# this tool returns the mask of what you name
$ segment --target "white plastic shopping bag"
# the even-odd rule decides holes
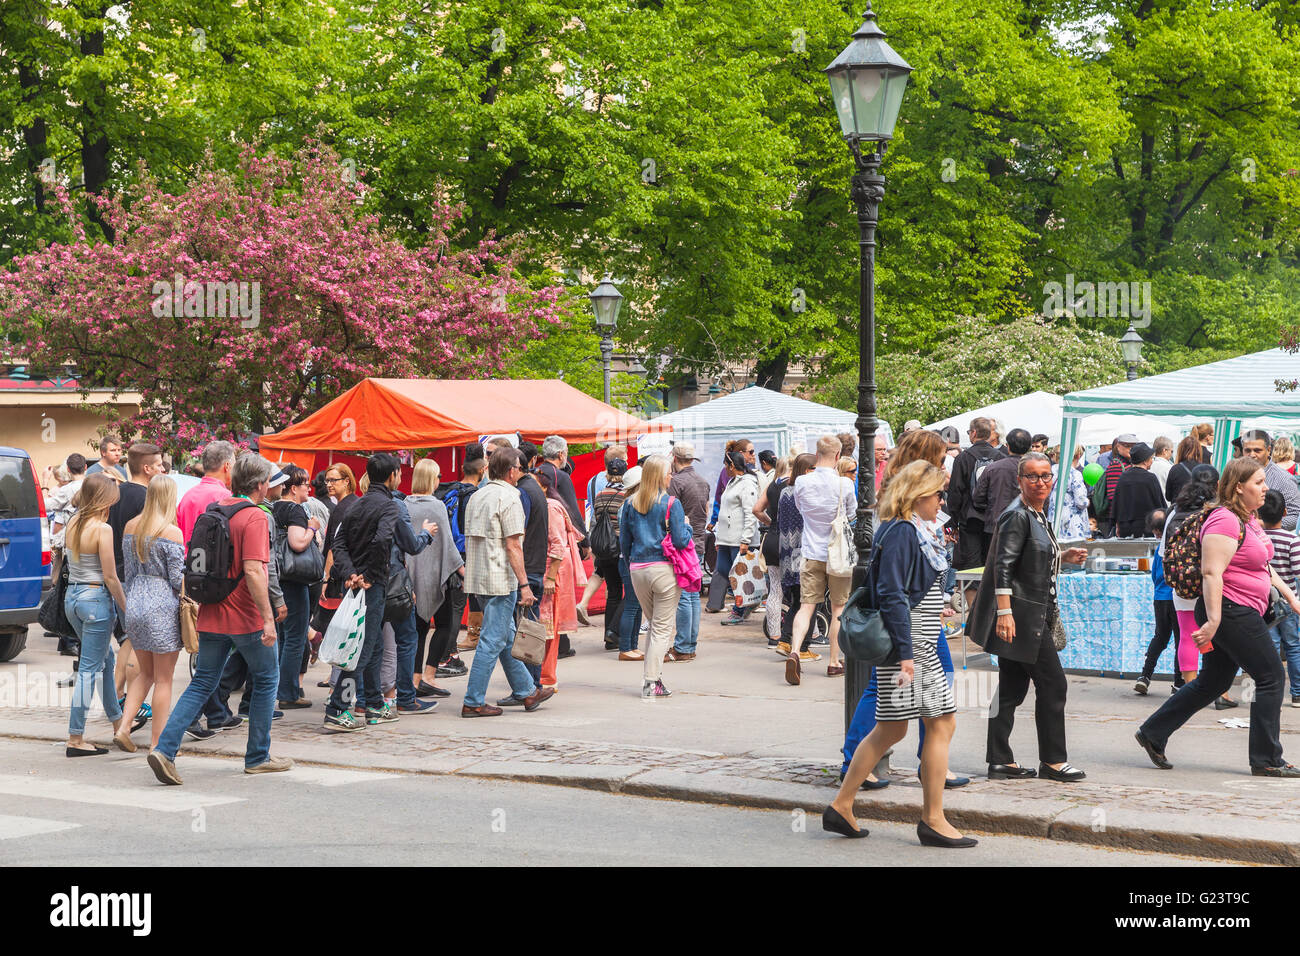
[[[347,671],[354,671],[365,636],[365,592],[360,588],[347,591],[336,611],[324,635],[319,652],[319,659]]]

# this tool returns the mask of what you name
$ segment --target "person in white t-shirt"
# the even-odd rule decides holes
[[[857,497],[851,480],[838,474],[837,466],[842,445],[837,437],[827,435],[818,439],[816,468],[804,476],[794,487],[795,502],[803,520],[801,540],[802,566],[800,572],[800,608],[791,629],[794,634],[806,634],[816,608],[828,591],[831,606],[830,625],[828,634],[830,657],[827,676],[841,676],[844,672],[838,645],[839,618],[849,595],[851,575],[829,575],[827,564],[832,523],[841,511],[850,521],[857,510]],[[801,666],[797,648],[792,647],[787,663],[787,682],[799,684]]]

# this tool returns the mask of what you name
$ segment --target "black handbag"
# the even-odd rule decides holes
[[[312,584],[322,580],[324,569],[324,556],[315,541],[311,541],[306,549],[300,552],[294,551],[288,542],[287,529],[277,527],[275,542],[275,554],[279,579],[287,582],[303,584]]]
[[[385,606],[383,618],[384,623],[391,623],[408,618],[415,611],[415,605],[412,582],[404,564],[399,564],[390,572],[385,591]]]
[[[61,564],[60,574],[54,582],[50,591],[43,600],[38,611],[38,622],[48,632],[62,638],[77,638],[76,632],[67,617],[64,605],[68,586],[69,566],[69,559],[65,556]]]
[[[897,647],[892,639],[878,610],[872,606],[873,600],[872,594],[876,578],[876,569],[880,552],[877,539],[874,544],[866,582],[851,594],[840,617],[840,643],[847,657],[874,666],[897,664],[899,660]]]

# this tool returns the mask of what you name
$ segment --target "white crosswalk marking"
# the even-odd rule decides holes
[[[142,786],[110,787],[76,781],[50,778],[34,775],[0,775],[0,795],[40,798],[106,806],[117,806],[168,812],[190,812],[195,809],[243,801],[247,798],[200,793],[185,787]]]
[[[80,824],[56,820],[0,815],[0,840],[13,839],[37,835],[47,834],[80,827]]]
[[[401,775],[295,764],[291,771],[274,775],[276,779],[299,783],[326,786],[335,786],[405,778],[408,775]]]

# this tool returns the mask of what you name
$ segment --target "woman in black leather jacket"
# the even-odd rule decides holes
[[[1067,783],[1084,779],[1086,773],[1069,765],[1066,758],[1065,704],[1068,685],[1051,635],[1056,618],[1056,577],[1062,560],[1081,565],[1088,555],[1085,548],[1073,548],[1062,552],[1043,510],[1053,484],[1050,460],[1041,453],[1028,453],[1020,460],[1017,475],[1022,494],[1000,515],[967,631],[973,641],[998,658],[1000,677],[997,698],[990,710],[986,748],[990,779],[1011,779],[1038,776]],[[1031,680],[1036,692],[1035,718],[1037,727],[1040,763],[1038,771],[1016,764],[1009,744],[1016,709],[1024,700]]]

